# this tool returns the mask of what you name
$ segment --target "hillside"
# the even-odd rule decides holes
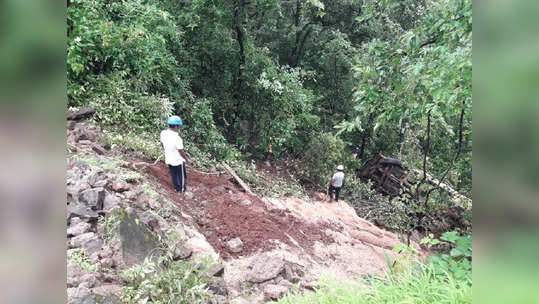
[[[215,293],[219,295],[220,303],[259,303],[280,297],[295,284],[302,290],[312,288],[312,284],[321,276],[330,275],[342,281],[355,282],[357,278],[388,272],[386,257],[394,258],[392,249],[400,242],[395,234],[380,229],[357,216],[353,208],[344,201],[329,203],[321,193],[308,202],[292,197],[268,198],[246,193],[229,173],[204,173],[192,167],[188,168],[188,192],[182,195],[172,190],[167,166],[161,162],[147,162],[141,159],[125,157],[115,151],[108,151],[95,142],[100,135],[100,128],[84,123],[71,123],[68,133],[68,144],[71,154],[67,159],[68,217],[68,250],[83,248],[93,271],[81,271],[80,265],[69,265],[68,270],[68,287],[69,303],[82,303],[94,294],[106,296],[109,292],[117,297],[125,284],[120,275],[129,265],[143,261],[147,254],[156,249],[176,254],[181,247],[181,257],[200,262],[208,257],[221,268]],[[122,226],[122,219],[114,215],[120,211],[141,220],[141,231],[110,230],[112,225]],[[163,237],[152,248],[129,239],[139,237],[138,233]]]

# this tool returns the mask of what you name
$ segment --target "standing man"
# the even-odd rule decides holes
[[[343,172],[344,168],[342,165],[338,165],[340,166],[337,166],[337,171],[333,176],[331,182],[330,181],[328,192],[329,200],[330,202],[333,198],[333,192],[335,192],[335,201],[337,201],[338,202],[340,191],[343,185],[344,179],[344,174]]]
[[[181,118],[177,116],[171,116],[167,121],[168,129],[163,130],[160,134],[160,140],[163,146],[165,155],[165,162],[168,166],[170,171],[173,186],[177,192],[186,192],[186,161],[188,158],[184,150],[182,138],[178,135],[178,129],[182,124]]]

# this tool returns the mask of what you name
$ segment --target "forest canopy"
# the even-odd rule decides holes
[[[311,183],[320,184],[325,173],[318,172],[349,161],[349,155],[356,146],[362,146],[360,158],[364,159],[376,153],[400,159],[410,168],[425,169],[435,176],[442,177],[460,192],[471,195],[472,145],[472,0],[338,0],[332,1],[310,0],[153,0],[68,0],[67,29],[68,106],[92,105],[96,109],[97,121],[110,129],[148,139],[165,127],[165,118],[173,113],[180,115],[185,123],[183,130],[186,142],[215,160],[246,157],[273,161],[326,159],[328,163],[297,170]]]

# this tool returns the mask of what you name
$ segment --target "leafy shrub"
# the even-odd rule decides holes
[[[335,172],[335,168],[340,164],[344,163],[346,156],[344,152],[344,142],[330,133],[323,133],[314,137],[309,144],[304,156],[300,161],[297,167],[298,177],[316,186],[325,188],[329,182],[331,177]]]
[[[141,157],[147,157],[151,159],[163,159],[164,155],[163,149],[159,139],[159,132],[147,132],[139,133],[128,131],[123,132],[107,130],[103,132],[102,139],[105,143],[110,145],[114,149],[119,149],[125,152],[130,152]]]
[[[137,264],[126,270],[121,274],[126,284],[124,302],[129,303],[143,303],[150,302],[155,304],[174,303],[184,304],[199,303],[208,303],[212,296],[207,289],[207,285],[213,280],[204,275],[207,266],[201,268],[199,263],[188,261],[172,261],[169,256],[163,256],[154,261],[147,259],[141,264]]]
[[[186,130],[188,138],[195,144],[196,144],[198,149],[209,153],[218,160],[229,159],[235,156],[234,150],[227,142],[223,135],[219,131],[216,126],[213,117],[213,113],[210,101],[202,99],[195,102],[186,122]]]
[[[137,92],[132,81],[123,79],[118,74],[110,76],[100,76],[96,78],[92,92],[92,97],[89,98],[89,105],[96,109],[96,120],[106,126],[113,126],[124,131],[126,130],[140,132],[153,132],[164,128],[166,120],[173,113],[173,104],[169,99],[158,95],[148,95]]]
[[[437,273],[449,273],[459,280],[464,280],[471,283],[472,277],[472,266],[471,262],[472,256],[472,235],[459,235],[454,231],[443,233],[439,239],[434,238],[433,234],[430,234],[421,240],[421,244],[426,244],[430,247],[435,246],[442,249],[442,252],[428,258]]]

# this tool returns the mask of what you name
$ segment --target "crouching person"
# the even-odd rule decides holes
[[[337,166],[337,171],[333,176],[331,182],[330,182],[328,191],[329,201],[332,201],[333,197],[333,193],[335,193],[335,201],[338,201],[340,192],[343,185],[344,179],[344,174],[343,172],[344,168],[342,165],[338,165],[340,166]]]

